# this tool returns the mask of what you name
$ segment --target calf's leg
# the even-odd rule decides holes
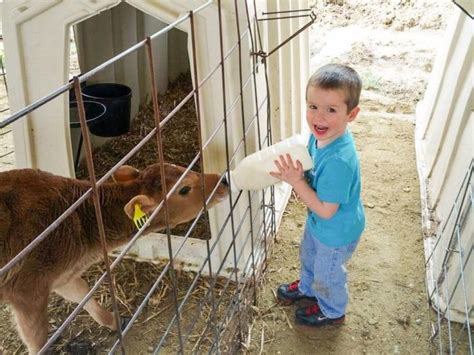
[[[49,322],[48,324],[47,308],[48,294],[38,297],[17,297],[11,301],[12,310],[16,320],[20,335],[30,354],[37,354],[47,341]]]
[[[80,277],[74,277],[69,281],[54,289],[54,291],[66,299],[79,304],[89,291],[87,283]],[[101,307],[95,299],[91,298],[85,305],[84,308],[100,325],[108,327],[112,330],[116,330],[118,329],[114,314]]]

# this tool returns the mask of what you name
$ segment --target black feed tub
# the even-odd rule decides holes
[[[131,103],[131,89],[125,85],[113,83],[101,83],[84,86],[82,92],[87,125],[91,133],[97,136],[104,137],[114,137],[119,136],[128,132],[130,125]],[[80,128],[79,116],[77,110],[77,103],[74,96],[70,96],[70,128]],[[77,168],[82,148],[82,135],[80,133],[78,147],[75,156],[75,167]]]
[[[82,91],[83,98],[88,101],[95,102],[102,104],[106,107],[106,113],[98,119],[88,125],[91,132],[95,135],[103,137],[115,137],[127,133],[129,130],[130,125],[131,99],[132,93],[130,88],[125,85],[113,83],[100,83],[85,86]]]

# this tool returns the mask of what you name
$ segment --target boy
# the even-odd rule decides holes
[[[288,305],[303,299],[312,301],[310,305],[296,310],[296,323],[315,327],[323,325],[343,323],[348,299],[346,284],[347,279],[344,264],[350,258],[356,247],[365,226],[365,217],[360,195],[361,186],[359,162],[352,136],[346,125],[354,120],[359,112],[358,104],[361,90],[361,80],[356,71],[345,65],[329,64],[322,67],[309,78],[306,90],[306,117],[311,133],[308,148],[313,161],[313,168],[304,175],[302,165],[299,161],[293,162],[290,155],[280,156],[280,160],[274,161],[279,171],[270,174],[289,183],[302,201],[308,206],[308,215],[303,238],[300,248],[300,260],[301,264],[300,279],[292,283],[280,285],[277,292],[279,301]]]

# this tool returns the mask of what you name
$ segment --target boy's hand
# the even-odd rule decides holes
[[[279,156],[279,160],[274,160],[275,164],[279,171],[277,172],[270,172],[270,175],[281,180],[286,182],[292,186],[301,181],[304,181],[304,172],[302,164],[298,159],[295,163],[291,158],[290,154],[286,154],[286,158],[282,155]]]

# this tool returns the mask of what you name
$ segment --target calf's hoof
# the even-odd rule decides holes
[[[120,329],[123,331],[126,327],[130,321],[131,319],[131,317],[125,317],[121,316],[120,319]]]
[[[71,340],[66,346],[66,350],[68,354],[73,355],[94,355],[96,354],[95,347],[90,341],[86,340],[82,340],[76,339],[78,340]]]

